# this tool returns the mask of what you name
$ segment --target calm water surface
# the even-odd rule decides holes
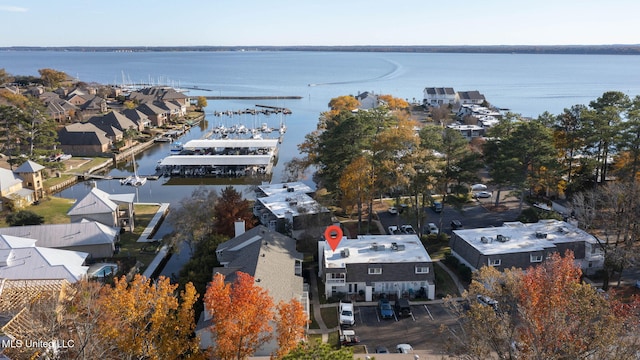
[[[466,54],[352,53],[326,52],[160,52],[138,53],[70,52],[12,52],[0,52],[0,67],[15,75],[38,75],[38,69],[51,68],[65,72],[83,81],[113,84],[140,82],[194,88],[188,91],[189,96],[208,95],[239,96],[302,96],[301,100],[210,101],[206,109],[207,121],[187,134],[182,141],[201,137],[213,126],[240,122],[246,125],[267,122],[275,127],[283,119],[289,129],[281,145],[278,165],[274,169],[272,181],[279,182],[284,163],[297,155],[297,145],[304,140],[304,135],[314,129],[320,112],[326,111],[329,100],[334,97],[367,91],[420,101],[425,87],[452,87],[457,91],[478,90],[494,105],[528,116],[535,117],[546,111],[556,114],[575,104],[587,104],[607,91],[621,91],[631,96],[640,95],[640,56],[590,55]],[[150,181],[138,190],[139,202],[176,202],[192,193],[195,185],[171,185],[162,180]],[[293,114],[282,119],[276,115],[258,118],[240,115],[233,118],[213,117],[214,111],[236,110],[254,107],[259,104],[291,108]],[[169,153],[169,144],[160,144],[136,158],[139,174],[153,174],[158,161]],[[116,193],[135,191],[114,180],[98,181],[98,188]],[[80,198],[90,190],[86,184],[79,184],[59,194],[65,197]],[[130,162],[112,170],[111,175],[129,174],[132,170]]]

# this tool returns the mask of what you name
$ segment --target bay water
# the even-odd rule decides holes
[[[13,75],[38,75],[38,69],[50,68],[62,71],[87,83],[116,84],[142,83],[164,85],[187,89],[188,96],[267,96],[276,98],[267,100],[209,100],[205,110],[206,121],[186,134],[181,141],[200,138],[214,126],[241,123],[246,126],[265,122],[275,127],[284,120],[288,130],[280,147],[278,163],[274,170],[271,182],[280,182],[285,162],[298,155],[297,145],[303,141],[306,134],[315,129],[320,113],[327,110],[327,104],[332,98],[343,95],[354,95],[366,91],[422,102],[424,87],[453,87],[456,91],[479,90],[492,105],[530,117],[536,117],[546,111],[556,115],[572,105],[587,104],[607,91],[621,91],[632,97],[640,94],[640,57],[619,55],[468,54],[317,52],[268,52],[248,51],[226,52],[90,52],[58,51],[0,51],[0,67]],[[175,185],[164,177],[136,189],[120,185],[117,180],[97,180],[98,188],[111,193],[137,192],[139,202],[176,202],[190,195],[199,180]],[[160,143],[136,158],[138,174],[153,174],[158,161],[169,154],[169,144]],[[213,112],[253,108],[257,105],[285,107],[293,110],[291,115],[216,117]],[[62,197],[81,198],[91,189],[85,182],[58,193]],[[109,175],[121,176],[132,173],[132,164],[121,164],[110,171]],[[247,186],[237,186],[250,198]],[[290,96],[300,96],[302,99],[284,99]],[[218,189],[225,185],[205,185]]]

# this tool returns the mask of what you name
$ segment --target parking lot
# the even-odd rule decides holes
[[[384,346],[394,353],[396,344],[409,343],[417,350],[428,350],[435,354],[443,354],[450,336],[449,332],[441,333],[441,324],[458,330],[457,320],[441,302],[423,302],[418,304],[411,304],[412,315],[400,318],[396,313],[392,319],[382,319],[376,305],[361,306],[356,303],[355,310],[355,324],[352,328],[360,339],[360,343],[366,346],[370,353],[374,352],[377,346]]]

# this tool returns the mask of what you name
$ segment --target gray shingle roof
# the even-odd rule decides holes
[[[302,294],[303,288],[302,276],[295,276],[295,264],[302,261],[303,255],[296,250],[296,241],[291,238],[260,225],[247,231],[243,234],[219,245],[217,251],[220,261],[227,263],[226,267],[213,269],[217,272],[224,274],[227,282],[235,281],[235,272],[240,271],[252,275],[263,289],[268,290],[275,303],[282,300],[287,301]]]
[[[116,211],[119,206],[109,198],[109,194],[97,188],[93,188],[85,197],[75,203],[72,208],[68,211],[67,215],[71,216],[72,215],[96,214],[103,213],[110,213]]]
[[[33,161],[29,160],[20,165],[17,169],[14,170],[14,172],[19,173],[34,173],[41,170],[45,169],[45,167]]]

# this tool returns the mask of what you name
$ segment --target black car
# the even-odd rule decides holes
[[[406,316],[410,316],[411,314],[411,308],[408,300],[404,298],[401,298],[396,300],[394,304],[394,308],[396,313],[399,317]]]
[[[452,230],[462,229],[463,227],[463,226],[460,220],[452,220],[451,222],[451,226]]]

